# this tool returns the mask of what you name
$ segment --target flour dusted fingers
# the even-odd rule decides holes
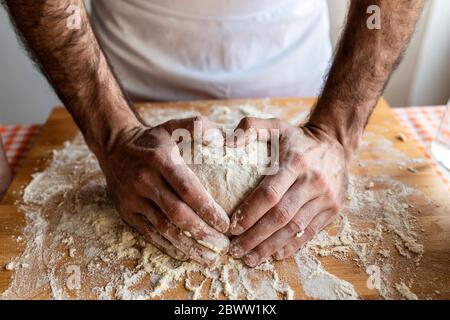
[[[273,253],[287,245],[292,238],[298,238],[302,236],[306,227],[317,214],[322,212],[328,208],[325,200],[321,198],[315,198],[302,206],[289,223],[274,233],[264,241],[260,243],[244,256],[243,259],[246,264],[253,267],[268,259]]]
[[[147,221],[158,231],[160,235],[166,239],[175,247],[193,260],[205,265],[213,265],[217,263],[220,258],[220,255],[204,246],[191,238],[189,233],[185,231],[184,232],[172,223],[158,207],[150,201],[143,198],[140,204],[139,212],[145,216]]]
[[[178,249],[167,240],[149,223],[145,217],[138,213],[134,213],[127,215],[126,222],[143,236],[145,240],[149,242],[163,252],[176,259],[181,261],[185,261],[189,259],[189,256],[182,251]]]
[[[183,201],[171,190],[169,186],[159,175],[150,173],[142,178],[143,187],[139,191],[143,197],[150,199],[154,202],[169,221],[201,245],[218,253],[222,254],[228,251],[229,242],[228,238],[221,233],[217,231],[206,223]]]
[[[284,247],[274,253],[273,257],[277,260],[282,260],[287,258],[291,256],[298,250],[307,242],[311,240],[318,232],[324,228],[336,218],[336,214],[335,211],[330,209],[323,212],[315,216],[309,225],[308,225],[300,236],[296,236],[292,237]]]

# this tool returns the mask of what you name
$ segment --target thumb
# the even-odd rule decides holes
[[[172,139],[176,141],[182,138],[183,142],[196,141],[202,141],[211,139],[210,136],[216,136],[209,134],[213,131],[219,130],[216,124],[212,123],[207,117],[199,115],[195,117],[183,119],[176,119],[170,120],[160,125],[162,127],[170,134],[172,135]]]
[[[256,141],[262,141],[266,142],[270,141],[273,131],[278,130],[278,136],[280,136],[284,133],[286,126],[284,122],[276,118],[266,119],[250,117],[244,117],[240,122],[236,128],[231,136],[227,136],[227,146],[232,147],[238,147],[246,145],[251,142]]]

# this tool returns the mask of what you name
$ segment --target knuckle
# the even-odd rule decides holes
[[[296,233],[300,231],[305,229],[304,225],[301,219],[294,217],[291,221],[288,226],[291,233]]]
[[[300,152],[296,151],[295,152],[291,152],[289,155],[290,163],[296,167],[297,168],[305,168],[306,166],[305,160],[303,156]]]
[[[182,205],[178,204],[172,204],[166,211],[166,213],[171,221],[176,225],[180,227],[184,226],[187,222],[187,215]]]
[[[246,251],[246,253],[250,250],[255,246],[252,240],[253,239],[249,239],[245,238],[240,241],[240,246],[245,253]]]
[[[276,206],[274,210],[273,215],[275,222],[278,225],[283,225],[290,221],[291,217],[291,216],[290,212],[288,208],[284,206]]]
[[[305,228],[304,233],[307,237],[307,239],[313,239],[317,232],[317,227],[314,225],[310,224]]]
[[[154,164],[160,164],[164,163],[164,155],[165,153],[163,149],[161,148],[155,148],[148,151],[148,160],[152,162]]]
[[[281,195],[279,191],[277,191],[277,189],[271,185],[269,185],[261,188],[261,192],[264,197],[269,203],[274,204],[279,203],[277,202],[281,199]]]
[[[332,205],[330,209],[330,216],[333,216],[338,214],[341,208],[340,203],[336,202],[332,203]]]
[[[312,183],[314,187],[321,189],[325,187],[326,185],[325,179],[322,173],[321,173],[317,171],[313,171],[311,177],[311,183]]]
[[[179,194],[183,195],[187,195],[189,196],[191,194],[192,186],[188,181],[183,180],[178,183],[177,187],[179,191]]]
[[[290,152],[288,155],[288,159],[287,164],[288,162],[288,168],[291,172],[293,174],[297,173],[300,171],[305,171],[307,166],[304,158],[300,152]]]
[[[155,228],[157,229],[159,233],[163,235],[167,233],[170,227],[170,224],[168,220],[164,219],[158,219],[155,224]]]
[[[332,191],[327,187],[325,188],[323,188],[323,196],[326,202],[327,201],[329,203],[334,203],[334,196]]]
[[[231,228],[235,230],[237,229],[242,231],[243,233],[243,230],[246,230],[252,226],[252,222],[247,216],[243,215],[239,215],[239,217],[233,218],[231,224]]]
[[[144,169],[138,169],[135,174],[133,179],[135,188],[139,189],[140,188],[145,185],[146,185],[147,181],[147,171]]]
[[[273,245],[269,244],[261,244],[254,250],[258,255],[260,257],[267,257],[272,254],[274,250]]]
[[[251,128],[253,125],[254,119],[251,117],[244,117],[240,122],[240,127],[245,130]]]

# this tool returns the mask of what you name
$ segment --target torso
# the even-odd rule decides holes
[[[93,24],[101,43],[125,89],[134,97],[141,100],[171,100],[281,96],[312,96],[318,94],[331,57],[331,51],[327,5],[325,0],[170,0],[124,0],[118,1],[96,0],[93,4]]]

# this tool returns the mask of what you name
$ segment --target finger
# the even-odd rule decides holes
[[[194,117],[182,119],[173,119],[166,122],[159,126],[163,128],[169,132],[170,135],[181,129],[187,130],[190,134],[188,138],[189,141],[201,141],[205,132],[209,130],[218,127],[210,121],[207,117],[200,115]],[[186,138],[183,134],[184,139]],[[186,140],[182,141],[187,142]]]
[[[296,174],[286,167],[280,167],[276,175],[266,176],[262,181],[239,206],[231,218],[230,231],[232,235],[240,235],[250,228],[265,214],[278,203],[297,178]]]
[[[313,217],[327,209],[329,207],[324,198],[320,197],[306,203],[296,214],[294,219],[285,226],[271,235],[268,239],[265,240],[243,257],[244,262],[251,267],[256,266],[268,259],[274,252],[283,248],[292,237],[301,237],[303,233],[303,229],[301,225],[298,224],[299,217],[306,216],[304,215]]]
[[[219,232],[224,233],[228,230],[230,222],[228,215],[220,205],[216,203],[210,194],[201,183],[196,175],[189,168],[184,162],[178,162],[179,164],[165,162],[160,165],[160,173],[168,183],[175,191],[178,196],[200,217],[208,224]]]
[[[162,236],[144,217],[137,213],[133,214],[130,214],[126,220],[127,223],[143,236],[145,240],[151,243],[161,251],[174,258],[181,261],[185,261],[190,258],[182,251],[178,249]]]
[[[218,254],[196,242],[195,240],[187,236],[167,219],[160,209],[147,200],[148,201],[143,201],[143,206],[140,211],[162,236],[169,241],[175,247],[186,254],[186,256],[204,265],[214,265],[219,261],[220,257]]]
[[[305,186],[304,182],[307,178],[301,178],[295,182],[278,203],[271,209],[256,223],[248,230],[236,238],[231,241],[230,252],[235,258],[240,258],[268,238],[274,233],[289,223],[299,210],[309,201],[317,197],[320,191]]]
[[[160,172],[164,178],[175,191],[180,198],[184,201],[205,221],[212,227],[220,232],[225,233],[229,227],[229,217],[220,205],[218,205],[200,182],[196,175],[193,173],[185,163],[177,149],[171,153],[171,159],[159,159],[157,162]],[[173,132],[174,129],[182,127],[190,131],[192,135],[201,134],[215,127],[206,117],[199,116],[194,118],[177,120],[172,120],[163,124],[169,132]]]
[[[208,225],[184,202],[172,191],[164,180],[157,174],[150,174],[144,177],[145,181],[141,182],[146,186],[137,190],[142,196],[151,199],[162,211],[167,218],[176,226],[187,233],[199,243],[204,246],[218,253],[222,254],[228,251],[229,243],[228,238]],[[151,179],[148,178],[151,175]]]
[[[316,216],[306,228],[303,233],[300,237],[295,236],[281,249],[275,252],[273,256],[276,260],[282,260],[287,258],[291,256],[301,248],[304,244],[313,239],[315,235],[333,221],[336,216],[335,212],[329,209],[323,212]]]
[[[270,130],[278,130],[280,136],[284,132],[286,127],[285,123],[275,118],[269,119],[265,119],[250,117],[244,117],[240,122],[234,131],[233,136],[227,138],[227,145],[231,147],[236,147],[245,145],[252,141],[258,140],[259,141],[269,141],[271,136]]]

